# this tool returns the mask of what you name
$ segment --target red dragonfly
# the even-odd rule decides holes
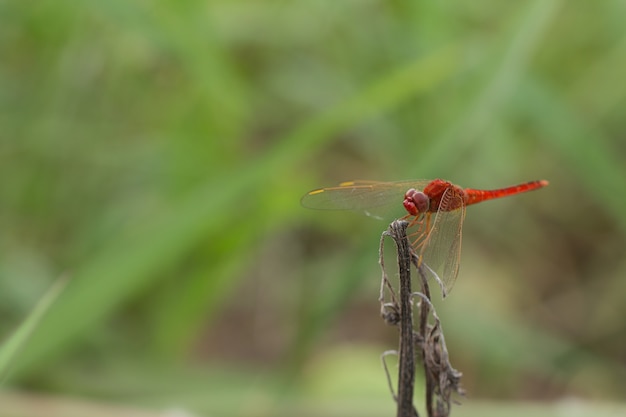
[[[402,197],[405,214],[402,218],[409,221],[411,245],[419,258],[419,263],[425,265],[439,283],[444,297],[448,295],[456,280],[459,271],[462,229],[466,206],[484,201],[513,195],[542,188],[550,184],[545,180],[533,181],[509,187],[492,190],[480,190],[460,187],[442,179],[389,182],[367,181],[350,181],[344,182],[335,187],[321,188],[309,192],[300,200],[303,206],[315,209],[360,210],[371,216],[381,218],[389,211],[390,205],[398,207]]]

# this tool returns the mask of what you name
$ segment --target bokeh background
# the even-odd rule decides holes
[[[0,1],[0,330],[3,352],[40,301],[58,280],[69,280],[16,354],[2,364],[5,415],[54,415],[31,407],[33,403],[95,408],[108,415],[176,410],[208,416],[345,415],[392,415],[393,405],[379,356],[397,345],[397,333],[379,318],[378,238],[388,224],[354,213],[305,210],[298,201],[307,190],[352,179],[392,180],[441,177],[466,187],[493,188],[540,178],[551,181],[547,189],[470,207],[465,220],[461,272],[453,293],[444,301],[435,295],[453,365],[462,372],[467,396],[457,415],[472,415],[473,405],[550,404],[577,409],[585,404],[618,404],[626,398],[626,82],[626,2],[617,0],[456,1],[312,0],[96,1]]]

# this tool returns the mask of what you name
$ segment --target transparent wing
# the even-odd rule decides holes
[[[456,280],[459,271],[463,222],[465,215],[465,207],[462,196],[453,189],[449,189],[444,194],[434,220],[426,237],[420,253],[422,261],[439,280],[444,298],[449,294]],[[448,212],[447,207],[461,207]]]
[[[351,210],[362,211],[371,216],[385,218],[390,217],[390,213],[403,213],[402,201],[406,192],[409,188],[423,189],[430,181],[426,180],[420,180],[385,182],[360,180],[343,182],[337,186],[317,189],[311,191],[301,198],[301,204],[308,208],[330,210]]]

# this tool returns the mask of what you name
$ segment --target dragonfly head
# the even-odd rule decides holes
[[[424,213],[429,210],[429,197],[422,192],[412,188],[405,193],[403,204],[405,208],[408,213],[414,216]]]

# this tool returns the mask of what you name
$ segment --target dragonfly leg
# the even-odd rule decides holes
[[[430,228],[431,224],[431,218],[430,213],[426,213],[426,214],[420,217],[416,217],[409,225],[419,225],[416,231],[411,233],[408,235],[410,240],[411,245],[416,254],[422,251],[418,251],[418,249],[423,248],[427,242]],[[418,267],[421,266],[422,260],[421,253],[418,257]]]
[[[416,250],[423,244],[424,230],[428,230],[423,227],[425,226],[424,221],[424,216],[415,216],[410,222],[408,228],[411,228],[417,226],[416,230],[408,234],[408,238],[413,249]],[[428,218],[427,220],[426,227],[428,224]]]

